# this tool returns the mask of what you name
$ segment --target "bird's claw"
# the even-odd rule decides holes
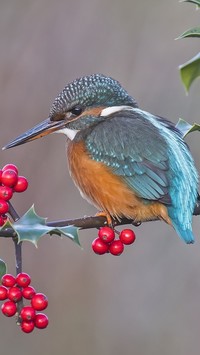
[[[113,223],[114,225],[112,217],[111,218],[110,214],[105,211],[101,211],[97,213],[96,212],[96,216],[100,217],[104,217],[108,220],[107,221],[105,224],[112,228],[113,228]]]

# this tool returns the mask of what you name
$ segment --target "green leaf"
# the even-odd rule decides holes
[[[196,5],[198,6],[196,7],[200,7],[200,0],[183,0],[179,2],[185,2],[192,3]]]
[[[189,132],[192,127],[193,126],[186,121],[180,118],[177,124],[176,123],[176,128],[179,129],[179,130],[182,134],[183,137]]]
[[[182,119],[179,119],[178,123],[176,124],[176,128],[178,128],[181,132],[184,138],[187,134],[188,134],[195,131],[200,131],[200,125],[195,123],[192,125],[190,124],[186,121]]]
[[[177,39],[179,39],[191,37],[200,37],[200,27],[196,27],[189,29],[181,34]]]
[[[197,54],[197,55],[192,58],[187,62],[182,65],[179,66],[180,73],[182,82],[185,87],[187,93],[189,90],[191,85],[196,78],[200,76],[200,53]]]
[[[194,124],[191,128],[185,135],[185,136],[190,133],[196,131],[200,131],[200,125],[195,123]]]
[[[53,229],[52,227],[48,227],[46,224],[46,218],[43,218],[37,215],[34,208],[34,204],[17,222],[13,223],[13,228],[16,232],[18,236],[18,242],[26,241],[30,241],[31,242],[37,247],[37,243],[39,239]]]
[[[13,223],[12,227],[17,234],[18,238],[18,242],[27,241],[31,242],[37,247],[38,242],[41,237],[49,233],[52,234],[62,234],[68,237],[75,242],[80,245],[77,232],[78,228],[73,226],[68,226],[60,228],[54,227],[49,227],[46,223],[47,218],[40,217],[36,213],[33,205],[17,222]]]
[[[0,280],[5,273],[6,275],[7,270],[7,266],[5,262],[1,259],[0,260]]]
[[[13,224],[11,223],[9,219],[8,219],[0,229],[1,230],[6,232],[7,229],[13,229],[14,232],[16,233],[14,229],[13,226]],[[6,236],[7,235],[3,236],[6,237]]]
[[[64,227],[61,227],[56,230],[58,231],[63,235],[70,238],[72,240],[77,244],[80,246],[81,246],[79,239],[78,232],[79,228],[78,228],[74,226],[68,226]]]

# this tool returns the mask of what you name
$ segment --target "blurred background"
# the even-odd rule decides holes
[[[46,293],[49,299],[48,315],[50,320],[48,330],[36,331],[28,335],[21,332],[14,320],[0,316],[0,344],[1,354],[19,354],[122,355],[169,355],[197,355],[200,348],[200,218],[194,217],[195,245],[187,246],[178,238],[173,229],[161,222],[147,223],[136,229],[137,240],[134,246],[127,247],[122,257],[96,256],[91,250],[91,242],[98,235],[96,230],[79,232],[83,250],[67,239],[46,236],[42,238],[37,249],[30,243],[23,243],[23,270],[31,274],[33,286],[40,292]],[[47,117],[52,101],[68,82],[82,75],[98,72],[115,77],[137,100],[141,108],[170,119],[175,123],[180,116],[190,122],[199,121],[199,98],[200,82],[196,81],[192,86],[190,93],[186,96],[179,77],[178,66],[185,62],[198,52],[200,43],[198,39],[173,40],[186,29],[199,24],[200,14],[192,4],[181,4],[176,0],[161,1],[117,0],[55,0],[0,0],[0,106],[1,118],[0,145],[3,146],[18,135]],[[14,162],[19,168],[20,173],[29,179],[29,191],[14,197],[13,202],[20,216],[34,203],[38,214],[51,220],[74,218],[95,214],[96,210],[81,198],[68,174],[65,153],[65,137],[61,135],[52,135],[46,138],[4,152],[0,151],[1,165]],[[9,272],[15,272],[13,242],[0,238],[0,255],[8,264]],[[200,137],[197,132],[187,138],[199,170],[200,166],[199,150]]]

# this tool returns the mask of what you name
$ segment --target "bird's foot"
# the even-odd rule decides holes
[[[113,228],[113,222],[112,218],[108,212],[104,211],[101,211],[97,213],[96,212],[95,216],[104,217],[107,219],[107,223],[106,223],[109,227]]]

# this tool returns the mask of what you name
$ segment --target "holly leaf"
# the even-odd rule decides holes
[[[80,246],[81,246],[79,239],[78,232],[79,228],[72,225],[68,226],[62,227],[57,227],[53,229],[53,230],[48,233],[51,235],[57,235],[61,237],[63,236],[67,237],[73,241]]]
[[[178,123],[176,124],[176,128],[178,128],[181,132],[183,137],[184,137],[188,134],[195,131],[200,131],[200,125],[195,123],[192,125],[186,121],[182,119],[179,119]]]
[[[181,77],[181,79],[186,90],[186,92],[187,94],[189,90],[191,85],[196,78],[200,76],[200,53],[197,54],[197,55],[192,58],[187,62],[182,65],[179,66],[180,73]]]
[[[43,236],[53,229],[52,227],[48,227],[46,224],[46,218],[41,217],[35,213],[34,204],[18,221],[14,222],[12,226],[15,231],[16,231],[18,238],[18,243],[22,242],[23,241],[29,241],[31,242],[37,247],[38,240]]]
[[[79,228],[78,228],[74,226],[65,226],[67,227],[63,227],[57,228],[57,231],[61,233],[64,236],[69,238],[74,241],[74,242],[80,246],[81,246],[79,239],[78,232]]]
[[[5,262],[1,259],[0,260],[0,280],[5,273],[6,275],[7,270],[7,266]]]
[[[0,229],[0,230],[4,232],[4,233],[3,237],[7,237],[6,232],[9,231],[9,233],[12,228],[13,230],[13,234],[16,234],[16,232],[13,227],[13,225],[10,221],[9,218],[3,225]]]
[[[196,7],[200,7],[200,0],[183,0],[179,2],[185,2],[192,3],[196,5],[198,6]]]
[[[40,238],[49,233],[52,234],[62,234],[68,237],[75,242],[80,245],[78,238],[78,231],[77,233],[78,228],[73,226],[68,226],[60,228],[54,227],[49,227],[46,222],[47,218],[40,217],[36,212],[35,213],[34,204],[20,219],[12,224],[12,228],[14,229],[17,234],[18,238],[18,243],[24,241],[28,241],[32,243],[37,247],[37,244]]]
[[[200,27],[196,27],[189,29],[182,33],[177,39],[181,39],[191,37],[200,37]]]

